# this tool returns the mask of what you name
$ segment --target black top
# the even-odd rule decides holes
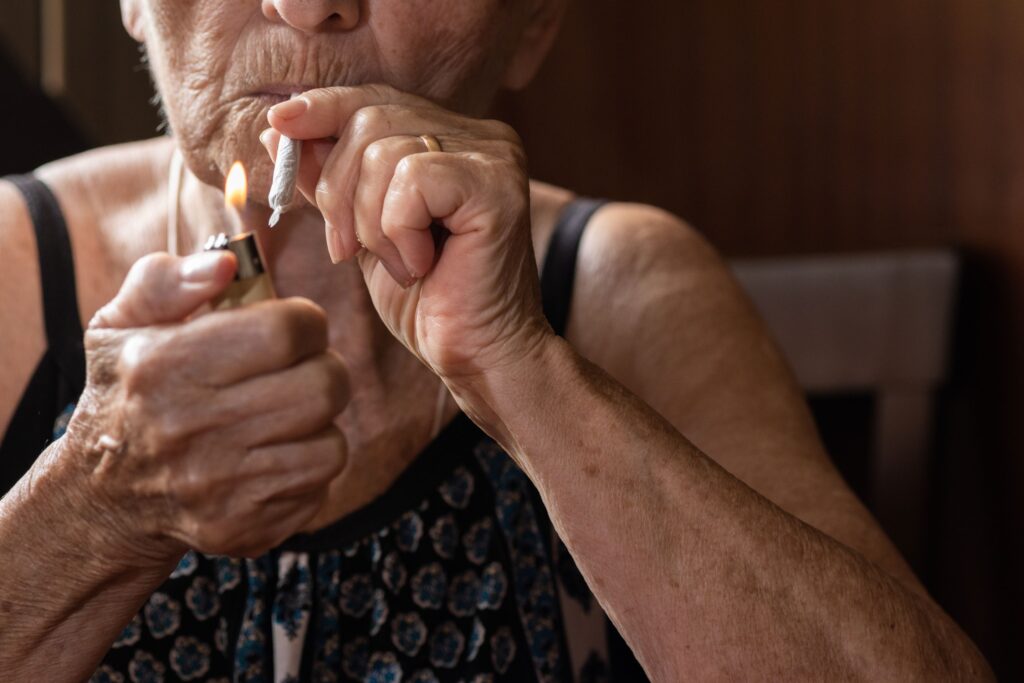
[[[64,217],[56,198],[45,184],[32,176],[14,176],[6,178],[20,190],[26,202],[33,225],[37,244],[47,347],[0,444],[0,492],[7,492],[27,470],[53,438],[55,421],[77,399],[85,386],[85,358],[83,344],[83,330],[79,316],[72,251]]]

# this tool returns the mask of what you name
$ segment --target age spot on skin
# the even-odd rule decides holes
[[[600,470],[596,465],[592,464],[588,464],[583,466],[583,473],[590,477],[596,477]]]

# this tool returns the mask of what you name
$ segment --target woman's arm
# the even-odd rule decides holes
[[[643,394],[643,401],[562,341],[550,337],[516,363],[454,387],[461,401],[520,463],[540,490],[555,525],[599,599],[655,681],[707,677],[788,679],[799,678],[938,679],[992,677],[985,661],[956,625],[933,603],[823,455],[800,395],[771,343],[718,259],[677,221],[651,209],[609,208],[595,218],[583,248],[574,304],[580,308],[570,330],[583,348]],[[716,448],[713,461],[679,432],[680,425],[692,426],[706,448]]]
[[[345,439],[333,423],[348,401],[347,373],[339,358],[329,351],[324,311],[304,299],[277,300],[187,319],[231,281],[235,268],[231,254],[219,251],[178,259],[165,254],[148,256],[134,265],[117,297],[97,313],[84,337],[89,379],[64,436],[48,448],[0,504],[0,669],[7,680],[81,680],[88,677],[121,629],[189,547],[207,554],[257,556],[305,527],[320,510],[331,481],[342,471],[346,457]]]
[[[698,233],[665,212],[650,207],[630,204],[610,204],[595,216],[582,239],[568,338],[576,350],[666,418],[687,440],[733,475],[789,513],[850,547],[915,591],[925,591],[872,516],[844,482],[821,443],[804,394],[753,307],[717,254]]]
[[[939,608],[843,545],[783,511],[701,453],[660,416],[561,340],[552,339],[523,361],[458,392],[462,401],[494,420],[483,425],[513,455],[537,485],[556,527],[594,592],[654,680],[673,681],[682,677],[940,680],[991,677],[985,661],[959,629]]]
[[[80,483],[61,462],[75,455],[63,451],[67,441],[62,439],[54,443],[41,455],[30,471],[0,502],[0,555],[3,559],[0,574],[0,669],[14,680],[84,680],[153,590],[167,578],[178,559],[173,554],[163,559],[141,556],[129,544],[117,541],[118,533],[109,525],[114,514],[106,514],[79,494]]]
[[[445,381],[464,410],[516,458],[539,488],[557,527],[598,596],[654,678],[673,681],[687,675],[778,678],[986,676],[988,668],[969,641],[923,593],[838,478],[815,442],[810,421],[776,353],[749,311],[738,315],[734,282],[719,275],[687,297],[686,248],[670,248],[629,224],[598,252],[613,255],[607,264],[584,261],[610,289],[597,292],[596,305],[604,309],[582,336],[599,340],[588,350],[638,387],[643,401],[554,336],[541,311],[531,233],[525,156],[517,135],[503,124],[459,116],[422,99],[382,86],[316,89],[272,108],[263,141],[272,156],[280,133],[304,141],[319,152],[303,156],[298,188],[322,213],[333,260],[357,259],[377,311],[392,334]],[[904,584],[851,549],[775,505],[705,455],[677,429],[684,423],[747,477],[790,506],[873,555]],[[693,303],[707,304],[704,316],[683,315],[684,327],[667,324]],[[760,401],[733,401],[736,393],[764,398]],[[438,222],[448,230],[443,241],[435,239]],[[431,134],[442,152],[417,136]],[[769,457],[743,453],[764,446]],[[672,347],[677,329],[686,343]],[[713,411],[699,407],[706,393]],[[833,502],[838,512],[831,520],[826,512]],[[764,475],[772,466],[787,474]],[[662,418],[651,404],[675,417]]]

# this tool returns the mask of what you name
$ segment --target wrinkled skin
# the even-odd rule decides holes
[[[528,82],[556,32],[559,0],[123,0],[125,24],[146,46],[188,169],[181,201],[185,234],[193,241],[224,218],[216,188],[236,156],[253,171],[253,197],[265,196],[278,134],[304,140],[301,191],[307,202],[261,239],[283,299],[240,311],[193,316],[231,277],[232,258],[146,256],[133,267],[117,296],[95,316],[87,334],[90,381],[68,429],[0,504],[0,551],[8,560],[0,577],[0,669],[17,680],[83,679],[188,545],[213,553],[257,554],[296,530],[317,528],[343,515],[358,497],[382,491],[430,437],[412,418],[428,413],[440,379],[467,413],[515,458],[538,487],[551,519],[599,600],[653,679],[936,680],[990,678],[985,661],[929,596],[827,459],[793,378],[746,301],[713,251],[674,217],[635,204],[606,207],[590,222],[583,243],[568,342],[554,336],[539,313],[534,250],[567,198],[528,182],[520,141],[506,126],[474,119],[499,84],[515,87]],[[81,246],[93,231],[123,237],[139,225],[136,258],[164,247],[146,214],[167,185],[164,170],[127,192],[140,173],[167,162],[147,143],[132,149],[146,159],[127,173],[117,152],[80,161],[70,182],[51,170]],[[83,177],[100,179],[80,204],[98,195],[133,218],[113,229],[73,199]],[[0,183],[1,216],[21,216],[0,238],[32,232],[21,206]],[[8,266],[28,282],[33,251],[22,247]],[[37,312],[0,299],[4,323]],[[75,251],[102,283],[104,260]],[[433,221],[451,233],[441,252],[434,246]],[[436,135],[445,152],[425,153],[421,134]]]
[[[428,98],[448,108],[468,114],[481,114],[503,79],[514,83],[524,78],[515,71],[533,71],[544,53],[532,54],[519,41],[538,5],[557,5],[549,0],[471,0],[404,0],[400,2],[257,2],[249,0],[122,1],[128,29],[144,44],[175,136],[192,170],[205,182],[219,187],[232,161],[242,158],[254,177],[253,196],[264,197],[269,187],[269,164],[257,144],[258,135],[266,126],[265,112],[268,104],[285,97],[267,91],[283,85],[300,90],[326,86],[386,83],[399,90]]]
[[[373,302],[388,329],[443,380],[479,373],[535,346],[547,327],[540,312],[530,229],[530,198],[525,156],[517,135],[505,125],[476,119],[502,81],[513,84],[537,68],[556,25],[558,3],[529,1],[365,3],[135,2],[124,2],[127,26],[146,44],[173,131],[192,171],[203,181],[218,185],[230,164],[240,156],[252,170],[251,196],[262,198],[268,186],[269,160],[254,148],[269,104],[285,99],[287,91],[322,87],[301,99],[314,105],[300,117],[270,116],[280,131],[308,142],[300,189],[311,205],[304,208],[305,219],[324,223],[328,248],[334,262],[358,256]],[[429,228],[438,217],[451,234],[439,263]],[[445,154],[423,155],[422,133],[439,138]],[[278,140],[273,130],[264,143],[273,154]],[[324,87],[387,83],[356,88]]]
[[[160,563],[193,547],[207,553],[255,556],[309,522],[319,510],[327,493],[327,483],[343,469],[347,450],[344,436],[333,422],[349,400],[348,376],[338,355],[328,349],[324,311],[304,298],[277,301],[206,315],[185,325],[178,324],[228,282],[235,268],[231,254],[213,252],[181,260],[159,253],[144,258],[135,265],[118,296],[94,316],[85,338],[89,382],[68,432],[68,447],[79,450],[78,459],[92,504],[121,513],[105,515],[116,533],[126,534],[138,554]],[[220,347],[237,350],[233,355],[213,356],[207,350]]]
[[[514,80],[537,66],[542,48],[514,53],[540,4],[495,2],[376,3],[364,10],[355,2],[123,2],[126,27],[145,44],[172,130],[191,172],[202,181],[219,186],[230,163],[242,157],[250,171],[250,196],[258,203],[268,187],[271,159],[258,143],[270,107],[287,99],[289,91],[314,89],[301,100],[314,104],[304,116],[275,119],[291,136],[309,141],[300,189],[310,202],[290,214],[278,234],[326,224],[329,249],[335,260],[359,258],[371,298],[387,329],[444,381],[477,374],[531,348],[549,330],[540,313],[531,238],[529,186],[520,141],[508,127],[450,111],[435,101],[470,112],[480,111],[504,76]],[[347,368],[329,345],[324,309],[301,299],[270,302],[246,311],[189,318],[224,282],[223,272],[198,288],[177,276],[191,261],[149,256],[136,264],[117,297],[94,318],[87,332],[89,383],[69,426],[65,449],[83,452],[90,500],[107,501],[109,526],[134,539],[124,544],[163,562],[191,546],[210,553],[257,555],[296,531],[313,529],[334,520],[341,493],[329,489],[345,463],[347,448],[337,419],[349,400]],[[433,216],[443,218],[451,236],[438,263],[430,228]],[[436,134],[447,153],[428,156],[412,132]],[[286,282],[291,269],[306,274],[312,269],[299,258],[276,274]],[[393,86],[338,86],[385,81]],[[216,379],[225,365],[235,372]]]

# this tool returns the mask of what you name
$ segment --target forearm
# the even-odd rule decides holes
[[[660,416],[597,369],[581,360],[564,342],[543,345],[530,359],[466,390],[459,399],[520,463],[539,489],[555,525],[595,593],[654,679],[677,680],[680,675],[851,677],[982,676],[987,666],[968,640],[940,610],[839,543],[784,512],[705,457]]]
[[[0,555],[3,559],[0,574],[0,669],[12,680],[85,680],[125,625],[174,567],[174,559],[161,562],[148,558],[132,563],[130,549],[112,543],[102,515],[72,492],[58,463],[60,440],[43,453],[35,465],[0,502]]]

